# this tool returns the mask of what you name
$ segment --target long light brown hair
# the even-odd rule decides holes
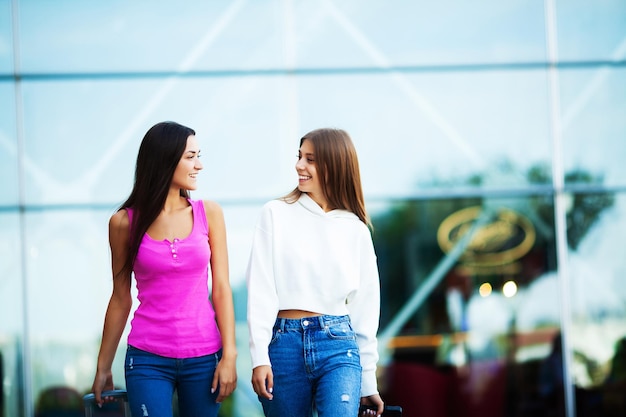
[[[342,129],[322,128],[311,131],[300,139],[300,147],[306,139],[313,145],[317,175],[320,179],[323,194],[331,208],[351,211],[362,221],[371,228],[371,223],[365,208],[358,159],[355,147],[348,133]],[[299,199],[302,193],[297,187],[282,199],[291,204]]]

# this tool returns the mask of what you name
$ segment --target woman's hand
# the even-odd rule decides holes
[[[101,398],[102,391],[113,390],[114,386],[111,372],[103,372],[97,371],[94,380],[92,387],[92,391],[94,395],[96,404],[100,407],[107,401],[111,398]]]
[[[273,390],[273,373],[271,367],[268,365],[261,365],[253,369],[252,380],[253,389],[258,396],[266,398],[270,400],[273,398],[272,392]]]
[[[226,358],[222,357],[217,366],[212,383],[211,392],[215,392],[219,385],[219,392],[216,401],[217,403],[221,403],[225,399],[235,390],[237,383],[236,362],[234,358]]]
[[[381,416],[384,410],[384,403],[382,399],[379,394],[375,394],[370,396],[365,397],[361,397],[360,404],[365,405],[373,406],[377,407],[376,414],[376,416]]]

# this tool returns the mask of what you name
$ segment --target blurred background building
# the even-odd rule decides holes
[[[191,196],[218,200],[225,208],[237,321],[239,388],[222,409],[224,416],[261,416],[261,410],[249,383],[244,274],[254,225],[262,203],[290,191],[297,182],[294,167],[300,136],[322,126],[345,128],[353,137],[359,154],[367,203],[372,216],[382,284],[380,387],[387,402],[404,406],[406,416],[611,416],[624,414],[624,359],[619,359],[626,328],[626,3],[622,0],[438,0],[282,0],[156,1],[0,0],[0,295],[1,417],[42,416],[50,408],[76,409],[76,399],[90,389],[111,281],[106,221],[130,192],[137,148],[145,131],[156,122],[172,119],[195,129],[204,157],[199,189]],[[124,337],[116,358],[114,381],[123,388]]]

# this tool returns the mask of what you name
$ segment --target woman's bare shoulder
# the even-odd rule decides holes
[[[109,228],[120,231],[121,230],[128,230],[130,222],[129,218],[128,213],[125,209],[120,209],[110,217],[109,224]]]
[[[204,206],[205,212],[208,216],[212,216],[216,215],[221,216],[223,212],[222,208],[220,204],[214,201],[210,200],[202,200]]]

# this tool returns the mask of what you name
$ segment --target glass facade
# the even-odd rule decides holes
[[[43,416],[57,406],[69,411],[91,386],[104,315],[111,289],[107,220],[130,191],[138,145],[145,131],[157,121],[174,120],[194,128],[204,156],[199,188],[192,197],[217,200],[224,208],[228,232],[231,280],[236,304],[239,386],[223,408],[223,416],[261,416],[261,409],[251,387],[246,322],[245,269],[256,217],[263,202],[291,191],[296,181],[294,166],[300,136],[316,127],[340,127],[351,133],[359,154],[366,200],[373,222],[382,286],[380,389],[386,402],[403,406],[406,416],[612,416],[625,414],[626,264],[621,242],[626,233],[626,4],[622,0],[465,1],[299,0],[238,0],[167,2],[0,0],[0,272],[0,417]],[[123,389],[123,337],[116,359],[114,382]]]

